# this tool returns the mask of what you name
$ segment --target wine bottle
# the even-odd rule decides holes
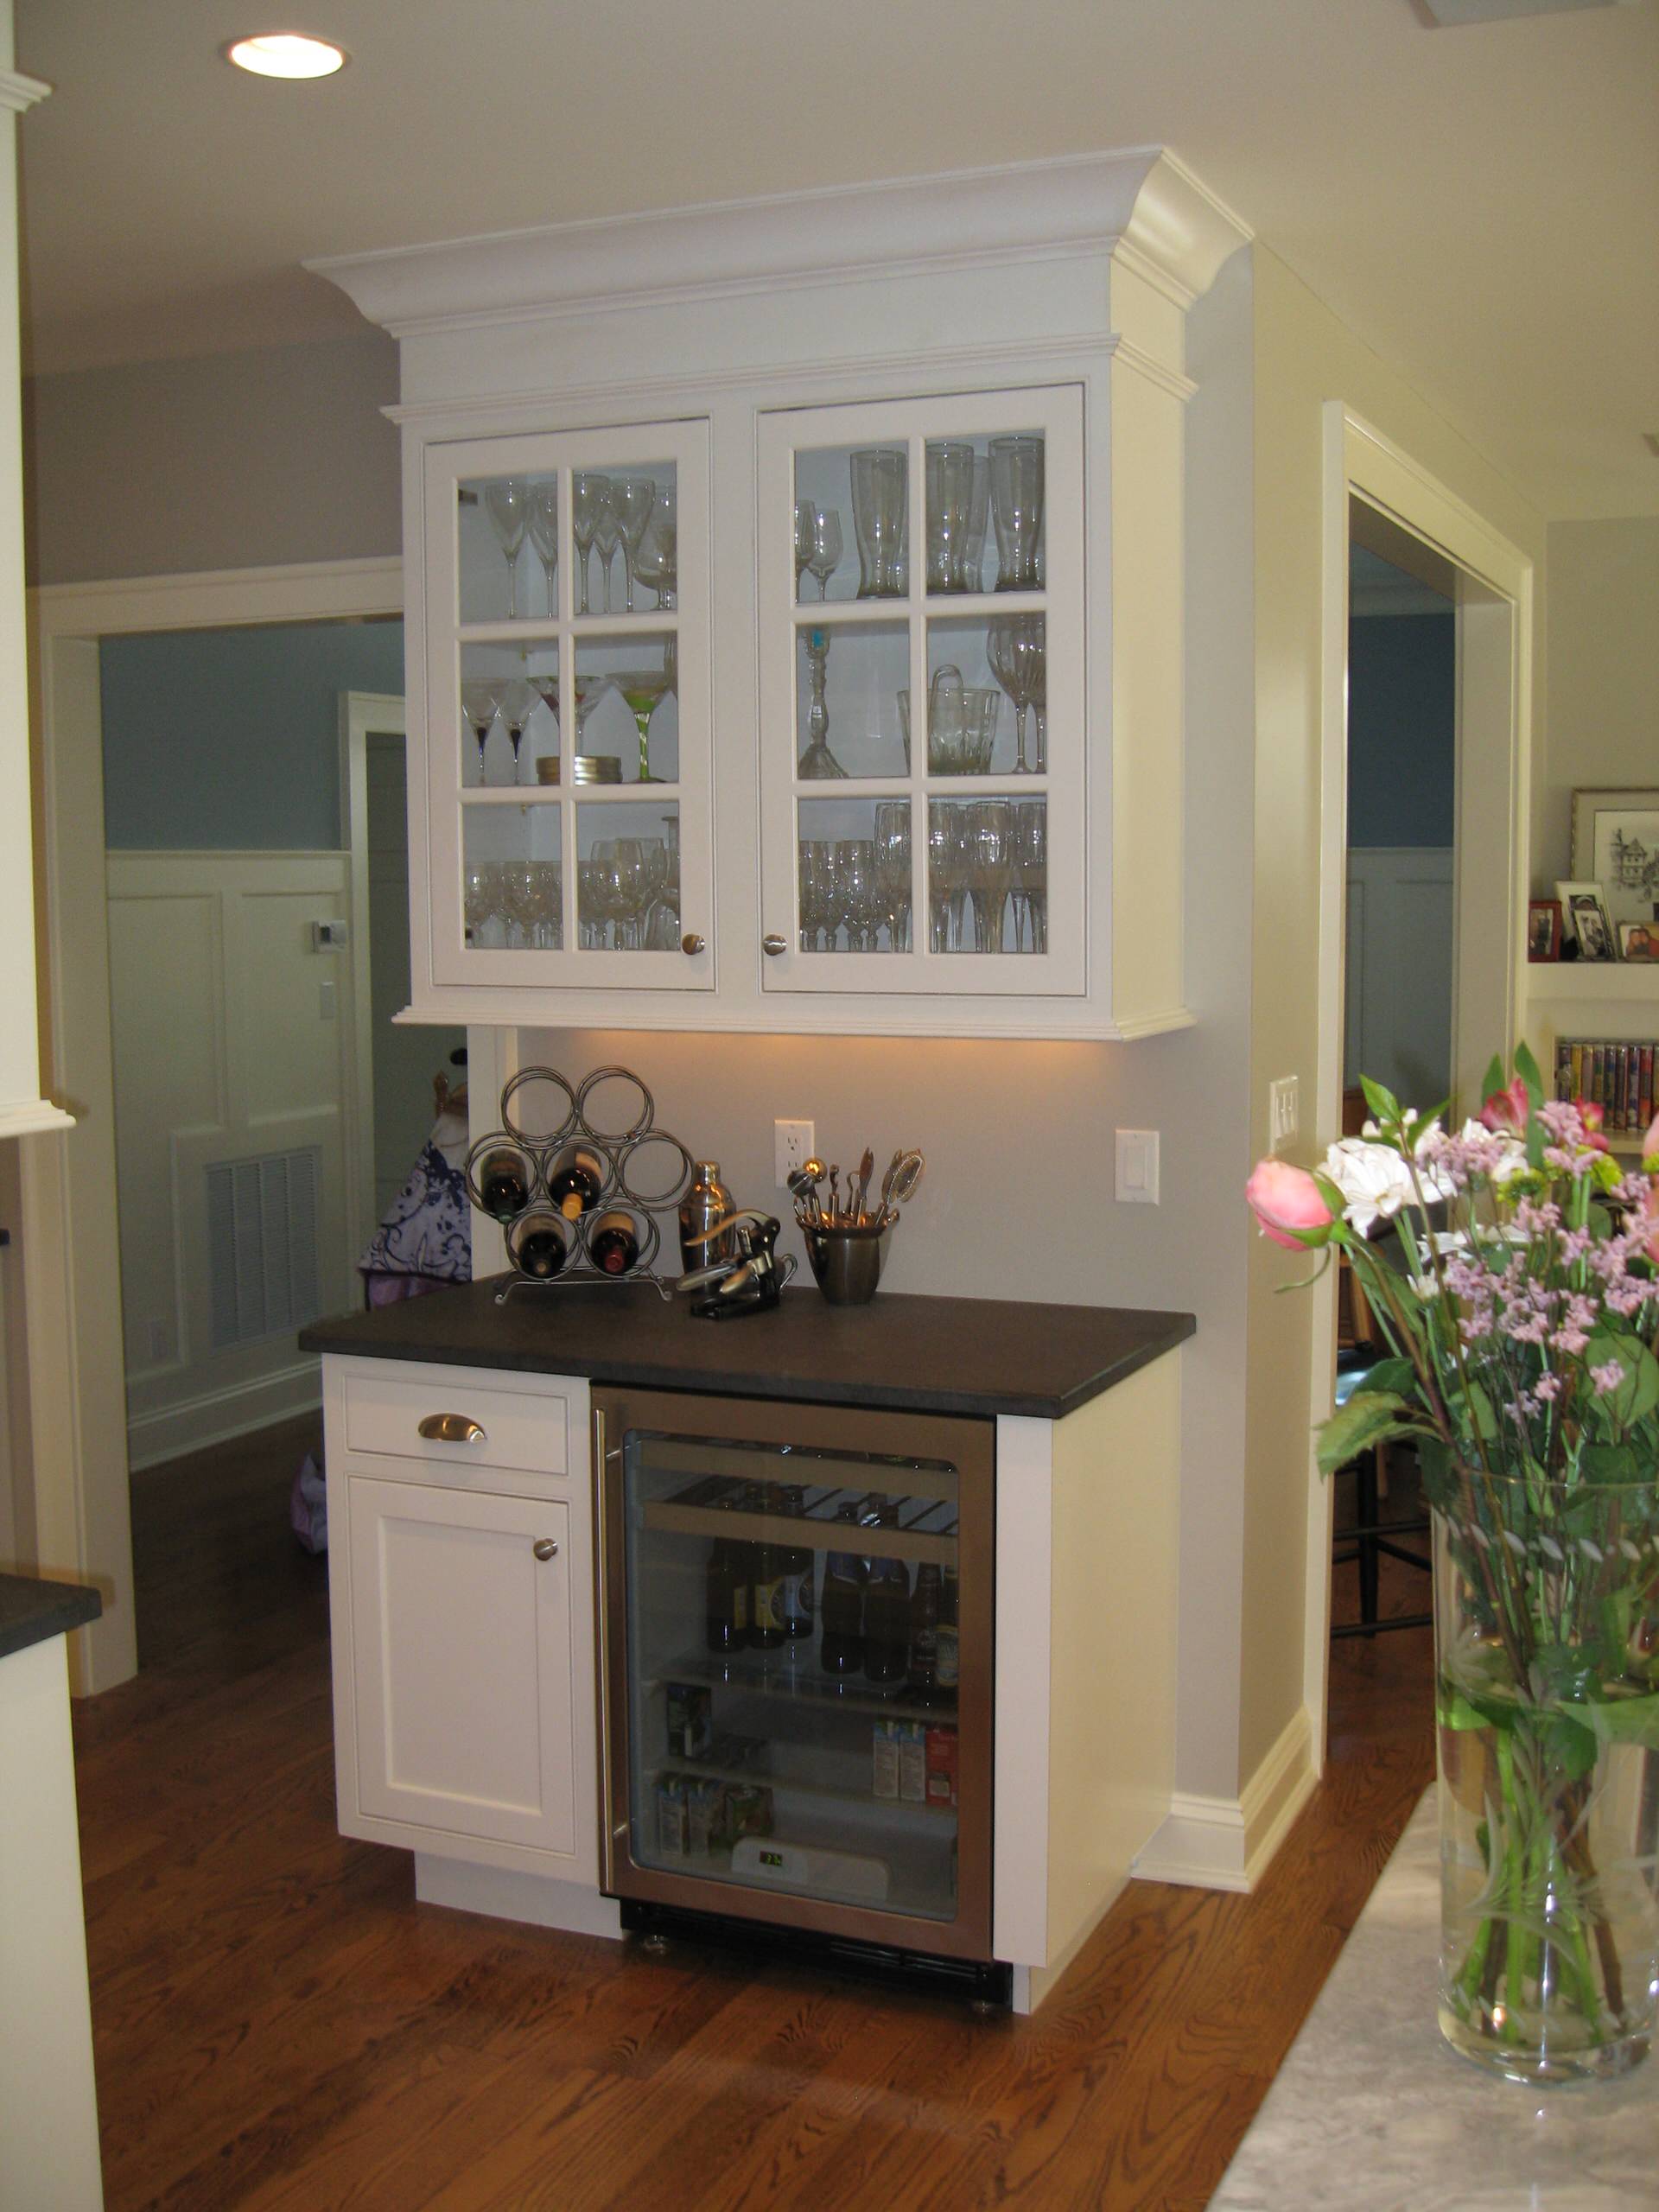
[[[575,1220],[597,1205],[604,1181],[605,1166],[594,1154],[580,1150],[563,1163],[549,1180],[548,1192],[550,1201],[568,1219]]]
[[[569,1236],[560,1217],[543,1210],[527,1217],[516,1230],[511,1241],[510,1253],[520,1272],[539,1280],[548,1280],[560,1273],[569,1257]]]
[[[595,1267],[612,1275],[627,1274],[639,1262],[640,1246],[634,1222],[627,1212],[613,1209],[599,1217],[588,1239],[588,1254]]]
[[[863,1612],[865,1568],[863,1560],[854,1551],[830,1553],[827,1559],[822,1596],[820,1657],[824,1672],[842,1678],[856,1673],[862,1668],[864,1658]],[[849,1524],[849,1537],[856,1541],[857,1505],[849,1500],[836,1510],[836,1521]]]
[[[487,1153],[479,1171],[478,1184],[485,1211],[499,1222],[511,1221],[528,1203],[530,1185],[527,1164],[521,1154],[506,1147]]]

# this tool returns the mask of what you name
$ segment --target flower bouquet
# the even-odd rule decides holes
[[[1364,1134],[1332,1145],[1319,1171],[1263,1160],[1246,1192],[1264,1233],[1282,1245],[1345,1253],[1388,1348],[1319,1433],[1319,1465],[1328,1474],[1388,1439],[1408,1440],[1417,1451],[1433,1517],[1438,1736],[1443,1901],[1439,2018],[1455,2049],[1512,2079],[1538,2082],[1623,2072],[1647,2052],[1659,1985],[1659,1118],[1646,1134],[1640,1173],[1624,1173],[1609,1153],[1596,1106],[1546,1101],[1535,1061],[1521,1046],[1510,1082],[1494,1060],[1481,1115],[1454,1135],[1369,1082]]]

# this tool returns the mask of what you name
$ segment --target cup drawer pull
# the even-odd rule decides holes
[[[418,1433],[423,1440],[449,1443],[482,1443],[487,1440],[484,1428],[469,1416],[456,1413],[436,1413],[422,1417],[418,1424]]]

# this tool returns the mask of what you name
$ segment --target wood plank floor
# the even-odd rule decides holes
[[[416,1905],[406,1854],[341,1840],[334,1830],[325,1563],[302,1555],[286,1529],[286,1492],[312,1425],[299,1421],[135,1478],[141,1677],[75,1711],[88,1933],[108,2205],[209,2212],[628,2208],[628,2212],[970,2212],[985,2206],[1148,2212],[1205,2206],[1432,1770],[1427,1630],[1335,1646],[1330,1773],[1258,1891],[1249,1899],[1134,1883],[1038,2018],[979,2020],[957,2003],[680,1948],[666,1956]],[[1390,1567],[1384,1610],[1416,1611],[1423,1580]]]

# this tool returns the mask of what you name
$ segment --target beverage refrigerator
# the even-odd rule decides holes
[[[750,1935],[786,1930],[931,1974],[966,1972],[982,1996],[1001,1993],[991,1956],[994,1454],[992,1425],[973,1419],[599,1388],[593,1397],[599,1521],[603,1884],[632,1927],[673,1926],[690,1910]]]

